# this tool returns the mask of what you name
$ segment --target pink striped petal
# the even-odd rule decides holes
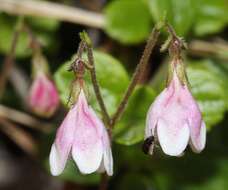
[[[31,87],[29,97],[29,104],[32,110],[39,115],[44,117],[48,117],[52,115],[56,110],[59,104],[59,98],[57,90],[54,84],[45,74],[40,72],[41,73],[37,73],[37,75]]]
[[[146,124],[145,133],[145,139],[151,136],[154,136],[155,132],[155,128],[157,124],[158,120],[158,118],[162,116],[164,109],[164,108],[167,104],[170,99],[174,94],[174,90],[173,86],[168,87],[170,88],[165,88],[161,93],[155,100],[152,105],[151,105],[147,114]]]
[[[113,161],[112,152],[111,150],[109,137],[106,129],[104,127],[103,138],[103,144],[104,150],[103,161],[104,167],[108,175],[111,176],[113,175]]]
[[[77,113],[77,106],[74,106],[68,113],[58,130],[54,144],[52,146],[49,159],[51,172],[53,175],[57,175],[61,174],[65,167],[66,162],[68,158],[69,153],[70,153],[74,138],[75,129],[76,123],[77,117],[76,119]]]
[[[78,109],[78,115],[76,123],[77,129],[75,133],[73,146],[72,153],[73,158],[77,164],[77,165],[79,169],[82,173],[87,174],[94,172],[98,169],[101,163],[103,154],[102,133],[104,127],[102,123],[91,108],[88,105],[83,91],[81,91],[78,101],[77,105],[79,106]]]
[[[205,147],[206,143],[206,126],[204,122],[205,121],[202,121],[199,133],[193,133],[196,131],[192,130],[191,133],[191,142],[190,144],[193,151],[197,153],[201,152]]]

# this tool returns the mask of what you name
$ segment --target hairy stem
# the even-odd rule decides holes
[[[96,71],[94,61],[93,51],[91,46],[87,44],[87,54],[89,63],[91,67],[90,69],[89,69],[93,86],[95,94],[97,99],[102,112],[103,117],[106,124],[109,126],[110,122],[110,118],[108,113],[103,99],[101,93],[99,85],[97,79],[96,75]]]
[[[154,48],[160,33],[160,28],[156,26],[155,26],[152,31],[148,40],[142,56],[139,63],[136,68],[129,85],[116,111],[111,120],[110,127],[111,125],[112,129],[121,116],[126,107],[127,104],[130,96],[135,88],[135,87],[140,79],[140,78],[144,72],[146,67],[149,60],[149,58]]]

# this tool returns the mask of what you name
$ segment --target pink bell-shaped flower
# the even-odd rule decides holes
[[[53,175],[57,175],[61,174],[64,169],[70,153],[71,153],[73,158],[77,165],[81,173],[86,174],[92,173],[96,171],[101,172],[106,171],[108,175],[113,175],[113,161],[109,138],[107,131],[103,123],[98,117],[93,110],[88,104],[84,93],[81,88],[77,102],[70,110],[59,128],[57,132],[56,138],[54,143],[52,146],[50,155],[49,159],[50,163],[51,172]]]
[[[35,75],[35,77],[32,85],[30,89],[29,96],[29,105],[32,110],[37,114],[43,117],[48,117],[52,116],[57,109],[59,105],[59,96],[56,88],[53,82],[48,78],[44,72],[40,71],[38,71]]]
[[[159,142],[162,149],[165,154],[172,156],[180,156],[184,151],[189,142],[194,152],[200,152],[204,149],[206,141],[206,127],[201,114],[200,110],[189,89],[186,81],[183,73],[185,71],[177,68],[180,62],[174,62],[174,60],[171,64],[172,71],[172,76],[170,81],[168,85],[155,100],[148,111],[147,118],[145,134],[145,139],[153,137]]]

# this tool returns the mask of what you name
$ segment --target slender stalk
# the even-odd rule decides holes
[[[27,34],[30,40],[30,44],[33,51],[33,52],[37,51],[41,51],[41,46],[42,46],[41,44],[36,37],[33,32],[30,28],[25,22],[23,25],[23,28],[22,28]]]
[[[102,112],[103,117],[106,124],[109,126],[110,122],[110,117],[108,113],[103,99],[101,93],[99,85],[97,79],[96,75],[96,71],[94,61],[93,51],[91,46],[88,43],[87,46],[87,53],[89,64],[92,67],[89,69],[93,86],[96,97]]]
[[[1,98],[4,92],[8,76],[9,76],[11,69],[13,66],[14,62],[14,58],[17,44],[21,30],[21,23],[20,19],[19,22],[16,27],[15,31],[13,35],[11,46],[8,54],[5,58],[3,63],[1,75],[0,73],[0,96]]]
[[[142,56],[138,65],[137,66],[135,71],[133,75],[130,83],[116,111],[111,120],[110,126],[113,128],[116,123],[121,116],[127,105],[129,98],[143,73],[144,73],[146,67],[149,60],[149,58],[154,48],[160,33],[160,28],[155,26],[152,31],[148,40]]]

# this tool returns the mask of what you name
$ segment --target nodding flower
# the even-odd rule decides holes
[[[155,100],[149,109],[147,116],[146,126],[145,133],[145,140],[153,136],[159,142],[162,149],[165,154],[172,156],[180,156],[184,151],[187,145],[189,144],[194,152],[200,152],[204,149],[206,142],[206,127],[204,122],[199,108],[197,103],[193,97],[189,89],[186,78],[184,69],[181,60],[173,60],[171,63],[171,76],[167,86],[160,94]]]
[[[52,146],[49,159],[50,165],[51,173],[56,176],[62,173],[64,169],[69,156],[71,154],[78,167],[79,171],[84,174],[89,174],[97,171],[102,172],[106,171],[108,175],[112,176],[113,172],[113,161],[112,154],[109,137],[108,133],[103,123],[98,117],[92,108],[88,105],[83,89],[80,89],[79,95],[76,103],[72,106],[62,123],[57,132],[55,140]]]
[[[38,71],[35,75],[34,80],[31,87],[29,92],[29,96],[28,101],[29,99],[29,105],[32,111],[39,115],[43,117],[48,117],[52,116],[57,109],[59,105],[59,96],[56,88],[53,81],[49,79],[47,75],[43,72],[42,71]]]

